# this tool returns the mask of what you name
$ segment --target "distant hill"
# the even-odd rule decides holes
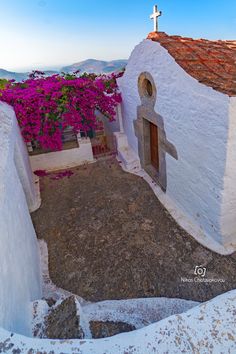
[[[71,73],[80,70],[82,74],[83,72],[92,73],[100,74],[102,73],[107,74],[119,71],[124,68],[127,64],[127,60],[122,60],[104,61],[92,59],[87,60],[83,61],[67,66],[63,67],[60,72]],[[19,81],[26,80],[29,74],[28,72],[22,73],[8,71],[0,68],[0,79],[3,79]],[[55,71],[44,71],[47,76],[59,73],[59,72]]]
[[[21,81],[26,79],[28,75],[28,73],[21,73],[11,72],[0,68],[0,79],[4,79],[11,80]]]
[[[0,69],[0,79],[14,80],[18,82],[28,79],[29,73],[30,72],[20,73],[16,72],[12,72],[2,69]],[[44,71],[47,77],[48,76],[59,73],[56,71],[52,71],[48,70],[50,71]]]
[[[67,73],[71,73],[80,70],[82,74],[83,73],[85,72],[90,73],[94,73],[99,74],[103,73],[106,74],[119,71],[120,70],[124,68],[127,64],[127,60],[122,60],[104,61],[92,59],[87,59],[87,60],[76,63],[62,68],[61,71]]]

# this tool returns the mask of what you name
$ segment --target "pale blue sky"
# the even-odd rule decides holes
[[[107,60],[128,58],[134,46],[140,42],[154,28],[149,16],[156,1],[163,15],[160,19],[159,29],[170,34],[176,34],[198,38],[221,39],[236,39],[236,0],[226,0],[225,2],[218,0],[116,0],[107,0],[0,0],[0,68],[19,71],[37,68],[48,68],[59,67],[89,58],[103,59]]]

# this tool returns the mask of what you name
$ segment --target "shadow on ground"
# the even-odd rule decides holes
[[[120,299],[161,296],[182,298],[200,301],[204,301],[236,287],[236,256],[221,256],[209,251],[200,245],[180,227],[176,223],[155,196],[148,184],[141,178],[123,171],[115,159],[111,159],[73,169],[73,176],[53,180],[48,176],[41,178],[42,198],[42,207],[32,215],[38,237],[46,240],[49,252],[49,268],[51,279],[56,285],[81,296],[86,300],[97,301],[107,299]],[[199,277],[197,282],[182,282],[183,278],[194,279],[194,268],[201,265],[207,268],[205,279],[212,279],[216,280],[209,283],[202,282],[203,278]]]

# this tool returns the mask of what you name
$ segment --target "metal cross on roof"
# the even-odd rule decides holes
[[[162,12],[160,11],[158,11],[158,9],[157,5],[154,5],[153,12],[153,13],[150,17],[150,19],[153,19],[154,23],[154,32],[158,32],[158,19],[162,14]]]

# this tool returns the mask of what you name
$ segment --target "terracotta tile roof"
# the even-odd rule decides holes
[[[181,67],[190,75],[202,83],[213,88],[214,89],[230,96],[236,96],[236,40],[224,40],[212,41],[204,39],[195,39],[169,35],[163,32],[151,32],[147,38],[153,41],[159,42],[163,47],[167,49],[170,54]]]

